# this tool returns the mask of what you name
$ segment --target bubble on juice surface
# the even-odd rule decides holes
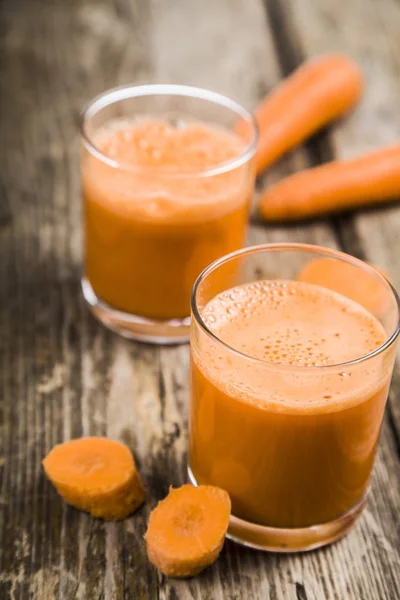
[[[257,281],[228,290],[220,294],[207,305],[202,312],[202,317],[211,330],[230,346],[249,356],[280,365],[315,367],[322,367],[340,363],[360,357],[372,351],[383,342],[383,330],[377,327],[375,318],[364,309],[353,302],[329,290],[307,283],[287,281]]]
[[[185,121],[170,122],[159,119],[144,118],[135,120],[117,119],[110,122],[95,134],[95,144],[103,153],[124,164],[148,167],[160,167],[168,169],[177,169],[190,172],[216,166],[238,157],[244,150],[244,143],[239,137],[229,131],[212,124]]]

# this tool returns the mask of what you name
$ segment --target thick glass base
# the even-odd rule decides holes
[[[285,553],[308,551],[333,543],[347,534],[359,518],[366,503],[366,494],[360,502],[349,511],[334,521],[303,528],[278,528],[255,524],[231,515],[227,536],[230,539],[245,546],[266,551]],[[193,485],[198,485],[196,479],[188,466],[189,479]]]
[[[154,320],[116,310],[106,303],[100,300],[96,295],[90,283],[86,278],[82,278],[81,284],[84,297],[95,317],[100,321],[108,328],[126,338],[149,343],[158,344],[179,344],[189,342],[189,336],[190,316],[183,319],[174,319],[163,321]]]

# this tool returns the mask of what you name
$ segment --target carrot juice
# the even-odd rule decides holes
[[[207,265],[221,255],[241,247],[245,240],[249,207],[254,181],[254,174],[247,160],[231,168],[246,151],[248,144],[231,130],[218,124],[192,119],[168,119],[137,114],[134,119],[111,119],[93,133],[92,142],[97,152],[85,152],[82,162],[82,180],[85,214],[85,278],[97,298],[112,310],[156,323],[181,322],[190,316],[190,292],[196,278]]]
[[[189,464],[192,477],[196,483],[215,485],[225,489],[231,497],[233,515],[242,521],[269,528],[290,530],[312,528],[317,525],[334,523],[364,501],[373,465],[393,364],[394,350],[387,354],[380,353],[363,362],[351,364],[359,358],[373,354],[388,339],[384,327],[370,312],[352,300],[321,286],[290,280],[262,280],[242,284],[217,294],[199,312],[204,329],[195,321],[192,326],[192,397],[191,402]]]

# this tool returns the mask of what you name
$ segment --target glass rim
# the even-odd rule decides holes
[[[400,331],[400,297],[396,290],[389,280],[375,268],[363,261],[344,252],[313,244],[297,243],[269,243],[246,247],[226,255],[214,261],[201,272],[194,284],[191,295],[191,309],[193,318],[207,336],[211,338],[228,350],[241,358],[276,369],[283,370],[310,372],[319,371],[330,371],[340,369],[344,369],[371,359],[379,355],[392,345],[399,335]],[[234,348],[222,340],[213,332],[208,327],[203,320],[198,309],[196,298],[199,286],[205,278],[220,266],[238,257],[268,251],[291,251],[312,252],[349,263],[373,275],[382,282],[394,298],[397,308],[397,320],[393,331],[387,337],[383,343],[371,352],[351,360],[335,364],[312,366],[279,364],[246,354]]]
[[[255,155],[259,134],[258,126],[254,115],[240,104],[227,96],[207,89],[188,85],[161,83],[145,83],[143,84],[130,84],[111,88],[96,96],[85,105],[80,113],[79,128],[81,139],[87,150],[104,163],[114,168],[122,169],[126,171],[159,172],[171,177],[208,177],[229,172],[247,163]],[[127,165],[108,156],[96,147],[86,130],[86,121],[104,108],[119,101],[148,96],[169,96],[191,97],[217,104],[234,112],[241,118],[246,120],[252,128],[252,138],[240,155],[211,167],[185,173],[181,172],[167,171],[161,167],[141,165]]]

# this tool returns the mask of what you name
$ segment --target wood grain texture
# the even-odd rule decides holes
[[[81,106],[105,88],[132,81],[172,81],[207,86],[231,95],[250,108],[304,56],[333,47],[347,49],[362,62],[371,86],[360,112],[327,135],[320,136],[282,161],[259,184],[266,185],[285,174],[334,155],[349,155],[396,135],[400,69],[396,48],[400,7],[392,0],[381,0],[379,7],[370,0],[280,0],[202,0],[3,0],[0,4],[0,135],[0,359],[0,598],[53,600],[93,599],[272,600],[396,600],[400,586],[399,524],[400,478],[398,446],[399,383],[393,389],[390,418],[385,422],[369,506],[359,524],[345,540],[319,552],[293,556],[270,555],[244,549],[228,542],[218,562],[200,576],[190,581],[167,581],[146,560],[143,538],[149,511],[172,485],[185,481],[188,387],[188,347],[158,348],[126,342],[107,332],[89,316],[80,293],[81,240],[77,124]],[[78,435],[104,434],[127,443],[134,453],[149,493],[149,502],[132,518],[120,523],[102,523],[63,504],[42,474],[41,459],[55,443]],[[344,248],[378,263],[398,278],[398,208],[385,211],[288,227],[266,227],[253,218],[249,242],[304,241]]]

